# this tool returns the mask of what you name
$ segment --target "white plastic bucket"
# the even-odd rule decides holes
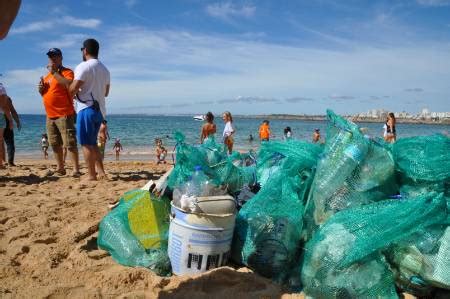
[[[168,249],[168,253],[172,267],[172,272],[177,275],[190,275],[204,272],[221,266],[226,264],[230,255],[236,212],[233,205],[231,213],[218,214],[192,213],[184,211],[172,204],[171,219],[169,232]]]

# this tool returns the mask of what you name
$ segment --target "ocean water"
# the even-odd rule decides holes
[[[158,116],[136,115],[109,115],[108,120],[108,127],[111,140],[106,145],[106,160],[113,159],[112,149],[115,138],[119,138],[124,149],[120,159],[138,160],[145,159],[154,159],[154,140],[158,137],[163,139],[164,144],[169,151],[173,150],[175,143],[172,137],[174,131],[181,131],[186,137],[187,142],[192,144],[199,143],[200,131],[203,122],[194,120],[189,116]],[[22,128],[20,132],[15,129],[16,152],[17,158],[42,158],[40,142],[42,133],[45,133],[45,115],[21,115]],[[325,137],[326,127],[326,121],[275,120],[270,120],[271,132],[276,136],[271,140],[282,140],[283,130],[286,126],[291,126],[294,139],[311,140],[313,131],[316,127],[320,129],[323,137]],[[259,145],[258,136],[258,131],[261,119],[236,117],[233,122],[236,130],[235,141],[235,149],[242,150],[256,149]],[[398,124],[397,129],[398,138],[419,135],[430,135],[436,133],[450,132],[450,125],[399,124]],[[382,136],[382,123],[359,123],[359,126],[367,128],[370,136]],[[224,124],[220,118],[216,118],[217,129],[216,140],[221,143]],[[251,133],[256,140],[249,143],[248,138]]]

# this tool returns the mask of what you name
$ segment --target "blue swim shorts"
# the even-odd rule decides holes
[[[77,133],[77,137],[79,144],[84,145],[97,145],[97,138],[101,123],[103,121],[103,117],[100,111],[96,110],[92,107],[88,107],[78,112],[77,117],[76,129]]]

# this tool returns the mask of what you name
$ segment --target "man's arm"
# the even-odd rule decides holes
[[[71,98],[73,98],[79,90],[83,84],[84,82],[85,81],[77,80],[73,80],[69,87],[69,94]]]
[[[10,108],[8,104],[8,99],[7,95],[3,94],[4,95],[0,95],[0,109],[1,107],[5,115],[9,122],[9,129],[13,130],[13,120],[12,120]]]
[[[18,113],[17,113],[10,97],[8,97],[8,102],[12,117],[16,123],[17,128],[20,130],[21,130],[21,125]]]
[[[58,83],[66,87],[66,88],[70,88],[69,87],[72,82],[72,80],[68,79],[63,76],[58,72],[54,72],[56,73],[52,73],[53,77],[57,80]]]
[[[68,88],[72,81],[72,75],[68,75],[69,77],[70,78],[66,78],[62,73],[63,71],[67,71],[67,69],[63,67],[62,66],[58,67],[53,63],[49,63],[49,64],[47,67],[49,71],[59,84],[60,84]],[[71,74],[72,74],[71,70],[70,73]]]
[[[110,89],[110,84],[107,84],[106,86],[105,97],[108,97]]]

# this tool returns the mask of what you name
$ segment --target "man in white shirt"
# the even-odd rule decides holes
[[[110,74],[106,67],[98,60],[99,44],[94,38],[85,40],[81,49],[83,56],[83,62],[76,67],[75,72],[74,79],[69,89],[70,95],[76,99],[77,122],[77,138],[82,147],[86,163],[88,167],[89,180],[96,180],[97,178],[95,166],[97,170],[99,177],[104,178],[105,174],[101,157],[97,144],[97,138],[100,126],[106,114],[105,103],[105,97],[109,95],[110,81]]]

